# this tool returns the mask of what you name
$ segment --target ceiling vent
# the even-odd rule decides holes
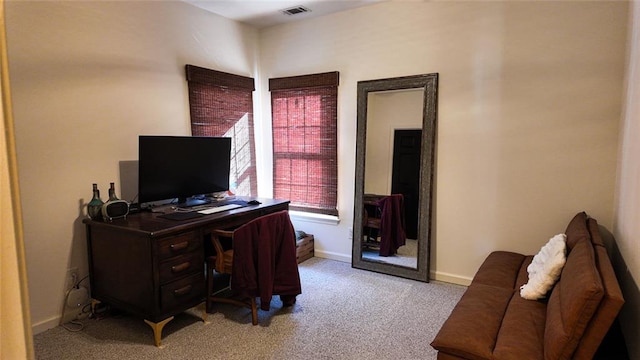
[[[295,7],[294,7],[282,10],[283,13],[287,15],[297,15],[303,13],[311,12],[311,10],[305,7],[301,6],[297,6]]]

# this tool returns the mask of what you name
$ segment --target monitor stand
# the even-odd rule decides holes
[[[188,208],[201,205],[204,205],[210,202],[206,199],[202,199],[191,197],[187,198],[178,198],[178,202],[177,206],[181,208]]]

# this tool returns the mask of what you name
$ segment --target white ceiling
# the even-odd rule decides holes
[[[224,17],[251,25],[255,27],[260,28],[288,22],[311,18],[346,10],[368,5],[389,0],[276,0],[182,0],[198,7]],[[294,15],[284,14],[282,10],[300,6],[307,8],[311,11]]]

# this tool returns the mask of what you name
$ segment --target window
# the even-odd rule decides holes
[[[337,89],[339,77],[338,72],[269,79],[272,105],[274,197],[291,200],[290,209],[332,215],[338,215],[337,208]]]
[[[232,137],[230,185],[237,195],[257,196],[257,180],[255,154],[252,93],[254,89],[254,79],[247,77],[212,70],[186,64],[186,76],[188,83],[192,136]]]

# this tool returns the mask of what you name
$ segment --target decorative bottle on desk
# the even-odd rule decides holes
[[[111,182],[110,185],[110,187],[108,191],[109,196],[108,201],[115,201],[119,200],[115,193],[115,187],[113,182]]]
[[[93,183],[93,196],[87,207],[87,211],[89,216],[92,220],[102,220],[102,206],[104,203],[100,198],[99,188],[98,190],[97,184]]]

